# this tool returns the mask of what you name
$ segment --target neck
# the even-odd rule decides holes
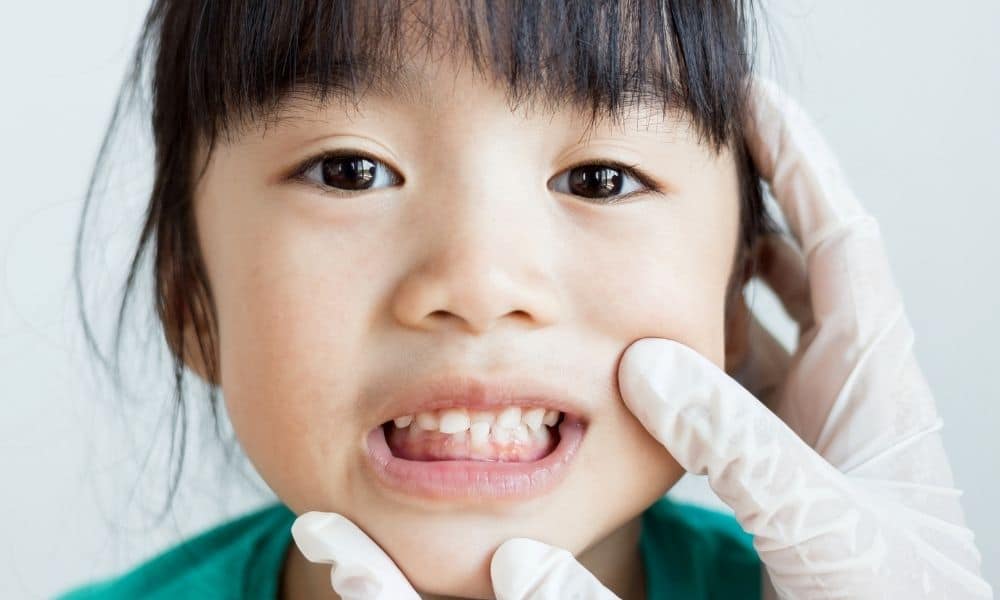
[[[642,564],[639,543],[641,527],[641,517],[637,516],[598,542],[576,557],[577,561],[606,587],[622,600],[645,600],[645,572]],[[306,560],[293,541],[286,552],[280,583],[279,600],[341,600],[330,586],[330,565],[313,563]],[[457,597],[420,593],[421,600],[457,600]]]

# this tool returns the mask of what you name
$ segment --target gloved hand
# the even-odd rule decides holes
[[[750,359],[740,375],[751,388],[767,393],[767,406],[703,356],[675,341],[647,337],[631,344],[620,361],[618,376],[624,402],[651,434],[690,472],[707,475],[711,487],[732,509],[743,528],[754,535],[754,544],[776,593],[783,598],[992,598],[991,587],[980,577],[980,557],[964,518],[940,436],[941,421],[913,351],[914,335],[889,270],[877,223],[849,190],[830,151],[804,112],[774,85],[758,79],[754,85],[749,141],[755,162],[771,189],[801,250],[778,238],[763,246],[764,276],[800,327],[799,344],[792,357],[776,355],[774,339],[755,331]],[[587,585],[570,555],[552,549],[551,561],[542,562],[517,541],[499,547],[492,568],[505,573],[504,581],[521,581],[519,590],[544,590],[528,598],[558,598],[562,589]],[[607,592],[592,586],[594,598]]]

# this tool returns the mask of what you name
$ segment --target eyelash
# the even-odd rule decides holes
[[[604,202],[600,202],[601,198],[588,198],[581,196],[577,197],[595,201],[599,204],[616,204],[621,203],[635,195],[649,193],[660,195],[664,195],[663,188],[636,164],[628,164],[612,159],[605,160],[591,160],[579,162],[568,167],[560,173],[568,172],[581,167],[589,166],[610,167],[637,181],[644,189],[636,190],[627,194],[611,198]],[[324,193],[342,197],[349,197],[361,194],[371,190],[347,191],[334,188],[306,179],[305,175],[313,168],[325,160],[339,158],[363,158],[393,170],[384,162],[363,151],[351,149],[339,149],[331,151],[323,151],[305,160],[302,164],[295,168],[289,179],[299,181],[317,187]],[[392,177],[400,181],[404,181],[402,177],[394,173]]]

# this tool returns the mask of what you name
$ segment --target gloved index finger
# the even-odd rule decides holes
[[[807,257],[818,243],[851,221],[871,217],[850,188],[832,151],[810,118],[798,104],[772,81],[758,77],[751,81],[750,102],[746,137],[751,155],[762,177],[766,180],[792,231]]]

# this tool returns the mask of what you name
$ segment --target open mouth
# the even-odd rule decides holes
[[[451,408],[398,417],[370,430],[365,437],[366,461],[379,482],[393,490],[426,498],[483,500],[487,498],[523,501],[550,492],[566,478],[587,430],[587,422],[577,415],[530,406],[503,406],[493,410],[471,410]]]
[[[394,457],[415,461],[463,460],[497,462],[531,462],[539,460],[550,454],[560,442],[559,425],[566,419],[566,414],[555,410],[538,407],[507,406],[497,410],[470,411],[460,408],[424,412],[399,417],[382,424],[387,444]]]

